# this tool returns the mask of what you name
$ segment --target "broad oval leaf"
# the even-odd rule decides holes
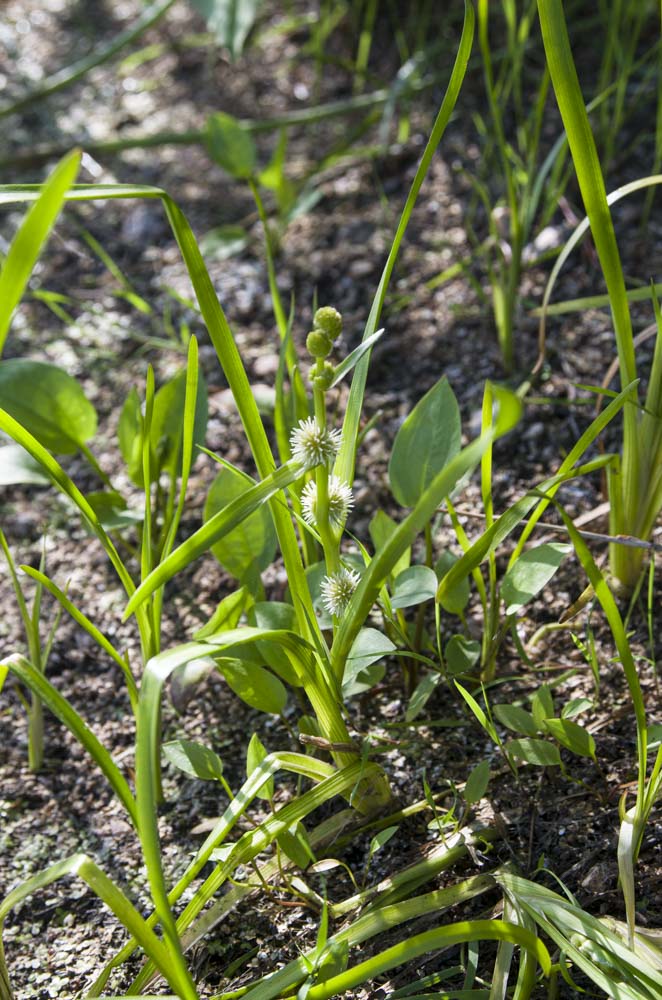
[[[406,710],[405,717],[405,722],[410,722],[417,718],[444,677],[441,673],[431,673],[425,675],[419,682],[413,692]]]
[[[473,768],[466,782],[464,793],[464,798],[467,803],[472,804],[478,802],[484,795],[488,787],[490,776],[490,766],[489,761],[483,760]]]
[[[118,426],[118,441],[121,453],[127,468],[127,472],[132,482],[141,489],[144,483],[142,446],[143,420],[140,399],[137,391],[134,386],[128,394],[121,411]]]
[[[451,614],[461,615],[469,602],[470,591],[469,575],[459,579],[443,592],[439,602],[446,611]],[[448,550],[441,554],[435,565],[435,571],[440,582],[460,559]]]
[[[20,445],[13,443],[0,448],[0,486],[19,485],[50,485],[50,480],[43,472],[38,462],[24,449]]]
[[[196,742],[183,739],[164,743],[161,748],[167,760],[180,770],[192,777],[196,777],[205,780],[219,780],[223,774],[223,765],[219,756],[212,750]]]
[[[398,526],[397,522],[382,510],[379,508],[369,523],[369,532],[375,551],[378,551],[386,545],[396,530]],[[393,567],[392,575],[396,576],[410,565],[411,559],[411,548],[407,548],[403,554]]]
[[[252,136],[240,124],[236,118],[218,111],[207,119],[207,150],[211,159],[234,178],[247,179],[253,174],[257,157],[257,150]]]
[[[287,829],[281,832],[276,839],[279,847],[289,859],[298,867],[303,870],[316,861],[305,827],[302,822],[297,822]]]
[[[572,546],[566,543],[558,543],[550,542],[525,551],[509,569],[502,582],[501,591],[508,615],[514,614],[527,604],[549,581],[553,577],[567,554],[572,551]]]
[[[97,432],[97,416],[94,407],[87,399],[77,381],[61,369],[51,364],[23,359],[0,361],[0,396],[3,408],[47,449],[58,454],[73,454]]]
[[[480,643],[476,640],[472,640],[461,634],[456,634],[451,637],[444,650],[444,655],[449,673],[454,677],[468,672],[475,666],[480,655]]]
[[[404,570],[396,577],[391,604],[392,608],[399,609],[417,605],[435,598],[438,582],[436,574],[429,566],[415,565]]]
[[[347,660],[343,679],[342,690],[344,698],[349,698],[372,688],[383,678],[385,671],[385,666],[379,662],[396,648],[393,642],[379,630],[372,628],[364,628],[359,633],[351,649]]]
[[[516,757],[527,763],[538,766],[560,766],[561,760],[558,747],[551,743],[541,739],[524,738],[510,741],[505,747],[509,755]]]
[[[388,470],[392,493],[398,503],[406,507],[413,507],[438,473],[459,453],[461,442],[461,424],[458,403],[444,375],[416,405],[399,429],[394,443]]]
[[[539,733],[539,728],[531,714],[525,710],[518,706],[505,704],[497,704],[493,706],[493,713],[498,720],[500,722],[509,729],[515,732],[522,733],[530,737],[534,737]]]
[[[221,658],[216,661],[218,669],[223,675],[229,686],[245,703],[259,711],[271,714],[281,714],[287,702],[287,692],[281,681],[266,669],[252,662],[232,657],[234,658]]]
[[[259,628],[274,630],[296,631],[296,614],[292,605],[282,602],[267,601],[256,603],[250,611],[248,618],[249,624]],[[287,653],[279,643],[271,641],[257,641],[256,648],[266,664],[273,670],[287,683],[293,686],[298,686],[300,681]]]
[[[272,520],[267,505],[262,505],[210,549],[223,567],[232,575],[253,589],[259,581],[259,574],[271,563],[275,554],[277,542]],[[202,518],[206,522],[252,485],[250,478],[230,468],[223,468],[210,487]]]
[[[190,701],[194,698],[198,688],[215,668],[215,661],[210,657],[198,657],[176,667],[171,676],[170,685],[170,699],[176,711],[180,714],[184,713]]]
[[[593,736],[581,726],[566,719],[549,718],[545,722],[546,729],[559,743],[574,753],[595,760],[595,742]]]

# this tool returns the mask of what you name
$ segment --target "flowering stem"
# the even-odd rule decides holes
[[[316,524],[324,552],[326,568],[328,574],[336,573],[340,568],[339,549],[338,541],[330,525],[329,508],[329,473],[328,464],[324,463],[317,466],[316,473],[317,498],[316,505]],[[316,421],[320,427],[326,428],[327,424],[325,390],[315,385],[313,390],[315,417]],[[323,359],[318,359],[316,363],[316,372],[321,372],[323,368]]]

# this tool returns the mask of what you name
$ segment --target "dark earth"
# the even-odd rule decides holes
[[[106,141],[203,128],[207,114],[221,110],[243,119],[270,119],[353,97],[359,14],[351,9],[319,44],[314,27],[331,4],[265,3],[243,53],[233,62],[186,1],[177,0],[161,20],[110,61],[69,87],[4,119],[0,140],[3,184],[41,181],[67,147],[85,149],[80,182],[158,184],[177,201],[200,239],[222,226],[242,226],[246,245],[227,257],[206,238],[206,262],[255,389],[268,399],[278,363],[278,336],[272,312],[261,227],[248,188],[213,165],[200,141],[105,152]],[[561,880],[589,913],[624,918],[616,864],[619,800],[636,778],[635,727],[628,689],[608,630],[597,605],[528,649],[528,664],[509,638],[500,653],[493,699],[524,704],[543,681],[552,687],[557,712],[572,698],[586,696],[592,704],[580,720],[596,740],[598,765],[562,749],[563,768],[522,766],[516,782],[451,685],[442,682],[416,722],[405,724],[407,700],[400,660],[391,662],[379,686],[348,704],[351,731],[372,740],[394,788],[393,812],[422,804],[370,863],[367,882],[376,882],[424,856],[440,835],[423,792],[427,784],[440,810],[488,826],[494,840],[444,873],[440,886],[507,864],[527,876],[543,865]],[[197,337],[210,392],[206,447],[253,472],[232,399],[199,315],[185,303],[193,295],[186,270],[158,202],[116,201],[69,207],[61,217],[13,323],[4,356],[50,360],[77,378],[100,415],[93,451],[114,485],[132,495],[115,440],[119,412],[130,387],[143,385],[149,361],[160,383],[185,363],[180,332],[187,325]],[[516,372],[504,372],[489,307],[489,283],[472,241],[487,225],[473,199],[469,173],[478,170],[484,150],[472,116],[486,113],[481,65],[475,54],[458,105],[418,199],[381,317],[387,333],[373,352],[364,419],[376,418],[359,455],[351,532],[368,542],[368,521],[379,507],[400,516],[388,487],[387,463],[396,430],[417,399],[446,373],[461,406],[466,439],[478,432],[484,379],[522,383],[537,358],[537,321],[530,312],[541,300],[550,262],[534,263],[524,271],[515,324]],[[295,302],[294,334],[301,356],[315,301],[339,308],[345,321],[338,357],[358,344],[409,186],[446,85],[462,23],[462,4],[444,5],[416,5],[379,4],[363,93],[390,86],[402,62],[396,28],[412,47],[418,31],[438,40],[418,88],[395,103],[288,128],[286,174],[310,195],[306,208],[285,226],[271,197],[266,202],[278,241],[277,278],[284,303]],[[139,845],[104,780],[60,722],[46,716],[46,763],[38,775],[28,769],[26,717],[15,687],[7,682],[0,700],[0,897],[28,876],[79,850],[90,854],[147,913],[149,904]],[[593,416],[583,384],[600,384],[616,350],[607,310],[594,309],[550,321],[546,360],[517,430],[494,448],[496,513],[555,470]],[[7,916],[3,937],[15,997],[36,1000],[82,995],[127,934],[85,885],[67,878],[25,901]],[[48,572],[120,648],[139,655],[137,633],[122,622],[123,596],[102,552],[61,497],[42,487],[4,487],[0,493],[1,523],[17,563],[37,565],[44,549]],[[8,0],[0,21],[0,88],[2,108],[134,22],[141,4]],[[202,998],[242,986],[314,945],[319,913],[276,888],[254,894],[192,950],[191,965]],[[131,778],[134,717],[117,669],[65,615],[58,625],[47,675],[86,719]],[[301,749],[282,721],[250,710],[218,677],[211,677],[182,716],[165,706],[164,739],[195,738],[217,751],[235,792],[244,780],[247,740],[256,731],[268,749]],[[164,864],[173,880],[200,844],[203,825],[223,812],[227,799],[219,785],[188,779],[166,766],[161,824]],[[209,554],[184,572],[167,591],[163,647],[189,639],[236,584]],[[660,584],[657,573],[649,603],[645,586],[628,622],[651,723],[659,722]],[[643,203],[629,200],[614,213],[627,273],[643,282],[659,277],[662,230],[655,206],[645,233],[638,224]],[[609,170],[608,189],[650,170],[654,106],[640,97]],[[572,555],[517,624],[524,645],[543,624],[554,623],[586,586],[581,567]],[[662,916],[660,809],[653,811],[636,872],[638,922],[659,929]],[[466,950],[431,954],[351,996],[383,997],[431,973],[467,962]],[[593,531],[606,531],[600,479],[575,480],[559,494],[568,512]],[[596,294],[604,288],[594,252],[587,243],[565,268],[554,299]],[[5,562],[0,563],[0,652],[24,652],[24,638]],[[191,480],[182,538],[197,528],[215,463],[201,454]],[[557,248],[583,213],[577,190],[570,183],[546,235]],[[486,758],[494,765],[485,797],[467,813],[460,793],[472,769]],[[455,502],[470,539],[481,530],[480,490],[475,478]],[[361,882],[373,830],[350,839],[341,857]],[[500,894],[495,891],[450,914],[453,920],[499,915]],[[99,487],[86,462],[76,456],[64,460],[68,474],[85,490]],[[448,518],[441,514],[434,526],[435,553],[458,547]],[[353,892],[341,867],[327,875],[328,897],[338,901]],[[286,579],[278,563],[263,576],[267,594],[282,601]],[[489,983],[495,948],[481,945],[476,989]],[[274,129],[257,133],[260,162],[267,165],[279,137]],[[2,211],[0,249],[7,246],[23,212]],[[40,291],[68,296],[59,317],[33,294]],[[550,145],[560,128],[551,95],[543,131]],[[583,653],[591,625],[600,684]],[[114,991],[126,990],[136,963],[110,980]],[[87,239],[90,233],[119,269],[113,275]],[[651,323],[650,304],[633,311],[637,331]],[[435,277],[462,260],[468,264],[435,288]],[[470,605],[469,627],[481,635],[478,600]],[[55,617],[53,601],[44,598],[43,635]],[[377,950],[399,940],[397,930],[370,943]],[[266,816],[263,802],[250,812],[242,829]],[[285,778],[277,786],[277,804],[295,791]],[[652,353],[651,340],[640,349],[643,374]],[[149,304],[150,314],[136,308],[128,289]],[[607,431],[605,447],[618,448],[617,428]],[[434,926],[427,917],[399,937]],[[463,988],[464,973],[439,988]],[[575,995],[561,980],[557,996]]]

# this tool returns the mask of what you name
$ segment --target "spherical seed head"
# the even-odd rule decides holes
[[[299,422],[298,427],[293,430],[290,439],[290,444],[293,458],[297,461],[302,463],[307,470],[321,464],[328,465],[334,460],[340,445],[341,433],[337,428],[332,430],[320,426],[312,416]]]
[[[325,609],[333,616],[340,617],[344,612],[360,580],[358,572],[341,567],[339,571],[324,578],[321,585],[322,601]]]
[[[320,389],[325,392],[330,388],[336,375],[336,371],[333,365],[329,362],[325,360],[322,370],[318,371],[315,365],[311,372],[310,379],[314,387]]]
[[[330,337],[332,341],[338,337],[342,331],[342,316],[334,307],[326,306],[318,309],[314,316],[314,326],[321,330]]]
[[[330,476],[328,486],[329,510],[329,520],[334,527],[339,527],[343,525],[354,502],[351,488],[336,476]],[[317,521],[317,484],[312,480],[305,486],[301,496],[303,518],[308,524],[315,525]]]
[[[330,354],[333,346],[333,340],[326,332],[321,329],[316,329],[308,333],[306,340],[306,348],[313,358],[318,359],[324,359]]]

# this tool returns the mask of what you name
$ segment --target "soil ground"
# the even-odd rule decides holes
[[[394,790],[394,810],[422,800],[426,781],[443,811],[464,808],[455,790],[482,759],[492,761],[493,777],[473,816],[497,834],[492,844],[445,875],[443,884],[508,863],[527,875],[542,864],[557,875],[590,913],[623,917],[616,865],[619,799],[636,778],[635,732],[629,695],[610,635],[596,609],[538,643],[527,665],[509,640],[501,650],[494,701],[522,701],[544,681],[552,686],[557,711],[572,698],[586,696],[593,704],[581,719],[596,740],[598,765],[563,750],[563,769],[523,767],[516,782],[450,686],[442,683],[414,726],[403,722],[407,704],[401,664],[392,662],[381,685],[348,705],[352,730],[375,741]],[[131,494],[115,442],[119,410],[131,386],[143,386],[148,360],[161,382],[184,364],[177,329],[185,322],[198,337],[210,395],[207,447],[252,471],[229,391],[199,316],[182,301],[191,294],[188,276],[158,204],[123,200],[68,208],[36,271],[31,289],[66,294],[67,323],[31,295],[15,317],[5,356],[51,360],[79,379],[100,417],[94,452],[116,486]],[[349,29],[330,34],[321,73],[310,50],[309,4],[267,5],[255,38],[235,64],[210,38],[190,6],[178,0],[161,21],[115,61],[93,70],[83,81],[8,119],[2,135],[3,182],[41,181],[45,166],[24,156],[44,145],[92,144],[143,133],[201,128],[212,111],[261,120],[352,96],[355,37]],[[459,400],[467,437],[477,431],[484,380],[505,379],[492,322],[476,287],[488,288],[478,268],[473,285],[462,272],[435,289],[431,279],[472,252],[468,223],[472,193],[465,170],[482,156],[470,113],[485,110],[480,69],[475,65],[416,205],[382,317],[387,333],[374,351],[364,416],[376,418],[359,456],[351,530],[367,542],[369,520],[378,507],[398,515],[388,487],[387,460],[398,425],[417,399],[445,372]],[[358,344],[401,209],[448,75],[461,14],[429,23],[446,41],[438,78],[399,109],[400,135],[393,122],[377,153],[380,121],[359,139],[362,147],[325,166],[311,185],[315,203],[280,231],[277,271],[281,294],[296,303],[295,340],[303,346],[314,300],[340,308],[346,322],[340,352]],[[27,721],[16,690],[8,686],[0,703],[0,895],[56,860],[84,850],[122,884],[145,912],[149,905],[139,848],[120,807],[67,730],[47,716],[45,767],[36,775],[27,768]],[[206,261],[253,384],[266,397],[275,380],[277,341],[260,228],[248,190],[211,164],[200,143],[85,155],[80,181],[159,184],[181,205],[199,238],[223,225],[242,225],[247,245],[225,260],[209,250]],[[608,315],[597,310],[553,322],[544,371],[519,428],[495,448],[495,505],[498,512],[555,469],[592,417],[579,383],[599,383],[615,352]],[[7,917],[3,938],[17,999],[67,998],[85,989],[125,938],[122,928],[84,885],[65,879],[24,902]],[[101,553],[62,500],[46,489],[11,487],[0,494],[2,526],[17,562],[37,564],[44,548],[48,572],[119,647],[138,657],[137,634],[121,621],[123,597]],[[11,0],[2,7],[0,70],[6,102],[132,22],[141,4]],[[201,997],[242,985],[313,944],[319,915],[278,892],[258,894],[195,947],[192,962]],[[134,721],[118,672],[65,617],[57,630],[47,675],[79,710],[130,777]],[[219,678],[211,678],[183,716],[165,707],[165,737],[199,739],[220,753],[232,789],[244,780],[247,734],[257,732],[268,749],[300,748],[283,724],[247,708]],[[200,826],[224,810],[222,789],[166,770],[161,826],[166,867],[174,880],[200,842]],[[168,592],[163,646],[187,640],[235,584],[210,555],[186,571]],[[660,721],[658,684],[660,584],[656,577],[650,609],[641,601],[629,621],[651,722]],[[287,171],[299,182],[341,143],[356,116],[288,129]],[[371,861],[367,879],[375,882],[423,856],[440,837],[430,810],[415,814]],[[543,624],[555,622],[586,585],[577,561],[570,558],[517,625],[523,643]],[[662,917],[659,811],[651,819],[637,870],[638,918],[643,927],[660,928]],[[655,212],[644,236],[630,207],[618,211],[627,270],[646,282],[660,260],[662,231]],[[537,357],[537,322],[528,312],[541,298],[548,265],[526,269],[516,321],[517,385]],[[377,25],[365,90],[390,82],[399,65],[391,20]],[[381,997],[458,961],[458,954],[435,954],[354,995]],[[568,268],[556,297],[573,298],[602,288],[595,260],[588,249]],[[21,651],[23,639],[6,568],[0,565],[0,650]],[[215,465],[203,455],[196,463],[182,537],[197,527]],[[650,146],[637,117],[628,121],[628,142],[639,137],[636,155],[615,162],[612,173],[619,183],[646,171]],[[593,510],[602,502],[600,481],[584,478],[565,487],[561,499],[573,517]],[[91,232],[152,311],[137,311],[84,237]],[[461,520],[471,538],[481,529],[479,489],[473,482],[460,499]],[[581,205],[573,189],[549,226],[558,246]],[[369,834],[354,839],[342,857],[360,881],[366,867]],[[98,486],[84,460],[66,459],[67,472],[84,489]],[[282,600],[287,579],[278,563],[264,577],[268,595]],[[496,893],[455,914],[455,919],[496,913]],[[330,899],[340,899],[352,890],[338,868],[326,878]],[[599,685],[581,649],[589,621],[594,634]],[[447,518],[435,524],[435,551],[456,546]],[[257,138],[261,163],[269,162],[278,134],[264,131]],[[3,212],[0,238],[10,240],[22,213]],[[117,993],[131,981],[124,970],[110,982]],[[479,607],[471,604],[470,627],[480,635]],[[554,138],[559,125],[550,100],[548,132]],[[286,801],[294,789],[279,783],[276,801]],[[493,952],[485,949],[480,970],[488,975]],[[44,631],[55,611],[44,601]],[[641,328],[650,320],[644,308],[635,317]],[[617,430],[607,435],[607,447],[618,447]],[[653,348],[642,348],[643,371]],[[379,937],[380,948],[398,938]]]

